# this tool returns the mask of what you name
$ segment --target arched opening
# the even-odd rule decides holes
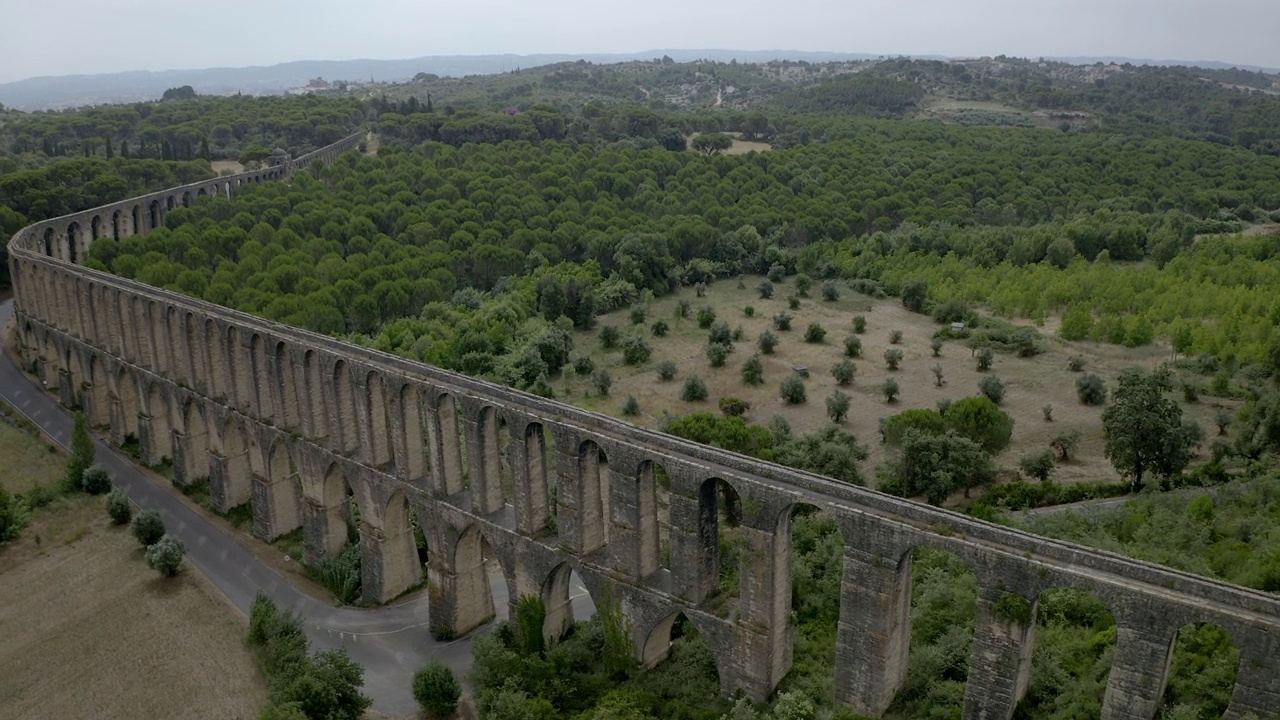
[[[225,195],[227,199],[232,199],[232,186],[230,182],[225,182],[224,187]]]
[[[561,563],[552,569],[542,586],[540,596],[545,614],[543,626],[544,639],[549,644],[554,642],[565,636],[572,628],[577,619],[586,620],[595,615],[596,605],[580,575],[567,563]]]
[[[169,349],[169,356],[170,365],[166,369],[172,378],[180,382],[190,382],[189,369],[189,353],[186,341],[187,335],[182,326],[181,317],[175,307],[169,306],[165,311],[165,328],[163,342]]]
[[[390,465],[392,460],[385,385],[379,373],[371,371],[366,376],[366,394],[368,401],[367,410],[369,421],[368,432],[369,461],[374,467],[385,468]]]
[[[184,405],[183,411],[185,479],[189,485],[209,478],[208,436],[208,430],[202,407],[193,399],[188,399]]]
[[[1113,615],[1102,600],[1092,593],[1074,588],[1057,588],[1043,591],[1033,605],[1035,629],[1030,678],[1026,694],[1019,704],[1015,715],[1019,717],[1049,716],[1072,717],[1100,717],[1109,676],[1116,637],[1116,625]]]
[[[451,395],[441,395],[437,402],[435,429],[431,436],[439,443],[434,457],[440,457],[440,488],[445,496],[451,496],[468,489],[464,465],[462,435],[455,400]]]
[[[639,467],[633,489],[635,499],[626,505],[635,507],[636,517],[633,524],[635,529],[637,553],[636,562],[637,576],[642,579],[648,577],[663,567],[669,566],[669,478],[661,466],[651,461],[643,461]],[[664,532],[667,551],[665,558],[662,550],[664,543]]]
[[[118,241],[121,237],[121,214],[119,210],[113,211],[112,220],[112,238]]]
[[[44,254],[50,257],[54,257],[54,245],[55,231],[51,228],[46,228],[43,238],[44,248]]]
[[[658,621],[645,639],[640,656],[642,666],[649,669],[651,687],[678,687],[681,698],[698,697],[713,698],[721,694],[719,666],[718,660],[697,629],[683,612],[675,612]],[[662,679],[664,675],[670,676],[669,680]],[[724,699],[725,706],[730,701]]]
[[[329,425],[328,412],[325,401],[324,390],[325,385],[319,359],[318,353],[312,350],[307,350],[304,354],[304,380],[306,387],[306,395],[308,400],[307,415],[309,419],[311,439],[320,440],[329,436]]]
[[[152,338],[154,353],[154,359],[151,369],[159,374],[172,374],[172,364],[170,342],[171,337],[163,326],[166,321],[162,311],[155,302],[149,302],[146,309],[147,324],[142,330],[144,334],[148,334]]]
[[[335,417],[337,425],[339,445],[338,450],[344,453],[354,452],[358,447],[359,441],[354,396],[351,373],[346,363],[342,359],[335,362],[333,373],[333,384],[336,402]]]
[[[1229,706],[1235,686],[1240,662],[1240,652],[1230,636],[1221,626],[1205,623],[1183,625],[1173,642],[1170,670],[1163,698],[1162,718],[1196,718],[1204,720],[1223,717]]]
[[[335,557],[341,554],[346,546],[358,540],[358,504],[347,480],[338,463],[334,462],[329,465],[323,478],[322,495],[325,522],[323,544],[323,556],[328,557]]]
[[[128,233],[126,234],[130,235],[137,234],[142,232],[142,210],[140,205],[134,205],[131,211],[132,224]]]
[[[279,389],[280,418],[286,428],[297,428],[299,421],[299,415],[296,384],[294,370],[286,343],[282,342],[277,342],[274,353],[276,370],[278,375],[276,384]]]
[[[477,525],[471,525],[459,536],[454,556],[457,595],[455,625],[456,632],[460,634],[466,633],[494,619],[502,621],[509,617],[508,593],[505,572],[492,547]]]
[[[977,579],[971,568],[958,557],[948,551],[927,547],[917,547],[900,561],[899,572],[910,574],[910,610],[901,632],[907,633],[909,644],[905,681],[888,712],[891,716],[913,718],[930,716],[945,717],[960,717],[962,713],[977,610]]]
[[[401,427],[403,438],[404,457],[403,459],[405,475],[411,482],[415,482],[426,475],[427,471],[422,418],[423,410],[420,393],[414,385],[407,383],[402,386],[400,395]]]
[[[249,360],[252,386],[251,391],[252,412],[257,416],[266,419],[273,419],[272,396],[273,384],[270,378],[263,338],[257,333],[252,333],[249,348],[250,353]]]
[[[165,203],[165,207],[166,211],[174,209],[176,206],[176,201],[174,196],[171,195],[166,197]]]
[[[168,400],[164,397],[158,382],[153,382],[148,390],[147,413],[150,419],[150,454],[149,463],[153,465],[161,463],[164,459],[172,458],[172,424]]]
[[[586,440],[578,447],[578,478],[580,497],[580,535],[581,554],[586,555],[608,545],[611,521],[610,504],[611,498],[608,460],[603,450],[594,441]]]
[[[392,495],[383,513],[383,534],[382,553],[383,593],[386,598],[393,598],[419,583],[422,577],[422,566],[419,561],[413,523],[407,497],[398,489]]]
[[[189,190],[184,192],[181,199],[182,206],[185,208],[190,208],[192,205],[192,196]]]
[[[161,220],[159,200],[153,200],[149,205],[149,218],[148,231],[153,230],[160,226]]]
[[[698,536],[699,560],[697,571],[700,579],[699,598],[712,598],[713,611],[722,612],[727,601],[737,598],[741,592],[742,558],[745,541],[739,529],[742,518],[742,505],[738,494],[731,484],[719,478],[708,478],[699,488],[699,519]]]
[[[100,237],[101,231],[101,217],[96,215],[91,220],[91,242],[96,240]]]
[[[223,481],[226,485],[223,489],[223,513],[230,515],[247,515],[243,512],[235,513],[236,509],[245,507],[250,502],[252,467],[249,442],[244,429],[239,421],[233,420],[227,422],[223,435],[224,461]]]
[[[79,261],[78,245],[80,228],[77,222],[73,222],[68,225],[67,232],[67,252],[66,259],[71,263],[76,265]]]
[[[471,466],[473,488],[481,497],[476,499],[478,510],[487,514],[501,510],[508,504],[514,506],[514,490],[510,476],[509,439],[505,421],[492,406],[481,409],[477,424],[479,456]]]
[[[297,529],[300,525],[299,490],[299,482],[295,463],[287,446],[278,436],[273,442],[268,452],[268,479],[270,487],[268,510],[271,530],[269,539],[274,540]]]
[[[814,505],[797,503],[784,510],[779,518],[777,536],[782,539],[775,561],[775,579],[784,585],[783,591],[774,595],[771,621],[774,628],[787,627],[791,638],[792,655],[775,652],[773,677],[781,677],[787,673],[793,685],[809,688],[814,700],[820,704],[834,704],[837,634],[842,608],[841,596],[844,559],[844,539],[832,517]],[[805,658],[805,662],[795,665],[794,658]]]
[[[95,353],[90,355],[87,381],[91,384],[88,390],[89,398],[89,421],[95,427],[101,428],[110,425],[110,397],[106,372],[98,355]]]
[[[121,425],[117,434],[122,440],[122,444],[128,445],[131,441],[136,441],[138,430],[139,402],[139,395],[137,386],[134,380],[125,370],[121,369],[116,376],[115,387],[119,404],[119,421]]]
[[[252,398],[252,388],[254,381],[252,373],[252,364],[246,353],[246,348],[241,345],[239,333],[233,325],[226,328],[225,339],[225,345],[230,375],[233,383],[233,393],[235,405],[242,410],[251,410]]]
[[[198,202],[199,200],[204,198],[208,196],[208,194],[205,188],[202,187],[198,189],[196,197]]]
[[[554,511],[553,491],[548,481],[546,443],[546,430],[540,423],[531,423],[526,427],[525,441],[526,480],[528,489],[528,507],[529,534],[536,536],[553,526],[554,519],[552,515]]]
[[[193,313],[188,312],[185,316],[183,335],[185,339],[185,346],[190,358],[190,380],[192,385],[207,392],[209,384],[205,353],[207,348],[199,335],[199,321]],[[206,335],[211,341],[217,339],[210,335]]]

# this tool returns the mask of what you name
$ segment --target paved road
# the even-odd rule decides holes
[[[358,609],[329,605],[301,592],[274,569],[264,564],[232,537],[179,499],[175,490],[165,486],[165,481],[145,472],[108,445],[98,440],[97,459],[135,504],[144,509],[156,509],[163,515],[167,528],[187,546],[189,560],[246,615],[257,592],[264,589],[283,608],[291,608],[301,613],[313,649],[345,648],[366,670],[364,691],[374,700],[373,709],[390,714],[410,714],[417,710],[410,688],[411,674],[429,657],[439,658],[460,673],[470,665],[470,641],[465,638],[446,643],[434,641],[428,630],[427,599],[424,593],[392,605],[374,609]],[[7,353],[0,353],[0,396],[36,424],[61,447],[69,447],[74,418],[14,365]],[[590,617],[595,608],[577,576],[573,578],[574,611],[577,618]],[[505,583],[496,575],[491,578],[495,607],[505,612],[507,601]],[[0,327],[5,326],[12,315],[12,300],[0,304]]]

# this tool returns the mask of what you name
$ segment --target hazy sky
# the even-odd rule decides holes
[[[41,75],[273,64],[298,59],[406,58],[424,55],[514,53],[632,52],[660,48],[794,49],[895,54],[988,55],[1115,55],[1161,59],[1214,60],[1280,68],[1280,0],[773,0],[652,0],[624,2],[565,0],[185,0],[0,0],[0,82]]]

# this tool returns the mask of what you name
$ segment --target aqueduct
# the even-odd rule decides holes
[[[430,550],[425,568],[433,630],[466,634],[494,616],[485,563],[500,564],[512,603],[532,594],[547,604],[546,634],[553,638],[573,620],[567,578],[575,570],[595,597],[615,600],[628,622],[639,661],[655,665],[669,653],[672,622],[681,614],[703,634],[716,658],[722,689],[762,699],[792,667],[791,519],[797,506],[818,508],[836,520],[844,542],[835,686],[837,699],[863,715],[879,716],[906,680],[912,551],[921,545],[946,549],[972,566],[980,588],[963,717],[1008,720],[1027,688],[1037,600],[1046,589],[1077,588],[1101,597],[1117,619],[1117,642],[1101,715],[1107,720],[1150,720],[1157,711],[1168,676],[1174,639],[1183,624],[1208,622],[1227,630],[1241,653],[1237,681],[1226,717],[1280,712],[1280,597],[1026,533],[686,441],[543,398],[290,327],[90,269],[81,264],[93,239],[144,234],[163,224],[167,210],[211,194],[231,197],[246,183],[288,178],[314,160],[331,160],[363,139],[358,134],[281,166],[175,188],[28,226],[8,243],[22,362],[120,444],[136,440],[145,462],[171,461],[179,485],[208,477],[214,507],[223,511],[248,503],[256,536],[270,540],[301,527],[307,563],[315,564],[346,546],[357,506],[363,592],[371,600],[391,600],[424,579],[413,531],[419,527]],[[733,503],[747,555],[735,602],[717,598],[720,509]],[[1010,598],[1030,613],[1008,613]]]

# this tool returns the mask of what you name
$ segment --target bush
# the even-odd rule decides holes
[[[1087,362],[1080,356],[1073,356],[1068,361],[1068,367],[1073,372],[1082,372]]]
[[[935,364],[932,369],[932,371],[935,377],[935,387],[942,387],[945,383],[943,367],[939,364]]]
[[[604,326],[600,331],[598,336],[602,346],[606,350],[612,350],[616,348],[620,337],[620,332],[618,328],[614,326]]]
[[[716,322],[709,327],[708,340],[709,343],[719,343],[729,345],[732,341],[732,332],[726,322]]]
[[[781,384],[780,389],[782,399],[788,404],[800,404],[806,402],[806,390],[802,379],[797,374],[792,374],[785,379]]]
[[[1058,462],[1066,462],[1070,461],[1072,453],[1080,444],[1082,437],[1080,429],[1071,429],[1060,433],[1051,440],[1049,444],[1051,449],[1058,452]]]
[[[778,343],[778,337],[771,331],[767,330],[759,336],[757,343],[761,353],[768,355],[773,353]]]
[[[21,496],[10,493],[0,484],[0,544],[17,539],[21,531],[28,523],[30,519],[29,509]]]
[[[764,278],[757,286],[757,291],[761,299],[772,299],[774,292],[774,284],[769,280]]]
[[[730,352],[730,346],[719,342],[711,342],[706,347],[705,352],[710,364],[714,368],[723,367]]]
[[[850,397],[846,394],[836,389],[825,401],[827,414],[832,421],[836,423],[842,423],[849,411],[851,403]]]
[[[675,314],[676,318],[680,319],[689,317],[691,305],[688,299],[680,299],[675,309]]]
[[[945,342],[940,338],[936,337],[931,340],[932,357],[940,357],[941,351]]]
[[[829,280],[822,282],[821,291],[822,297],[824,301],[833,302],[839,300],[840,296],[840,292],[838,287],[835,282]]]
[[[1078,398],[1082,404],[1095,406],[1105,404],[1107,393],[1105,384],[1101,377],[1092,373],[1088,373],[1077,379],[1076,386]]]
[[[816,344],[820,344],[824,342],[826,331],[819,323],[810,323],[805,332],[804,339],[806,343]]]
[[[622,407],[621,411],[624,416],[634,417],[640,415],[641,409],[637,399],[631,395],[628,396]]]
[[[682,388],[681,397],[684,402],[697,402],[705,400],[707,396],[707,389],[705,383],[697,375],[691,375],[686,379]]]
[[[165,528],[163,520],[159,512],[154,510],[143,510],[132,520],[132,530],[135,537],[143,547],[148,547],[159,541],[165,534]]]
[[[652,336],[661,338],[667,336],[669,332],[669,324],[664,320],[659,320],[652,324],[651,329]]]
[[[132,506],[122,489],[117,488],[109,492],[106,498],[106,511],[113,525],[124,525],[129,523],[132,518]]]
[[[1012,434],[1013,422],[1012,418],[987,397],[968,397],[952,403],[945,416],[947,428],[953,430],[977,443],[988,453],[997,454],[1008,446]]]
[[[748,318],[752,318],[755,316],[756,310],[753,306],[749,305],[744,307],[743,312],[744,316]]]
[[[431,660],[416,671],[413,677],[413,696],[423,710],[435,717],[446,717],[454,714],[457,710],[461,693],[461,688],[451,669],[438,660]]]
[[[705,296],[706,290],[706,286],[705,282],[699,281],[694,284],[695,293],[696,297],[701,298]]]
[[[1023,456],[1018,464],[1022,473],[1043,482],[1047,482],[1055,467],[1053,454],[1047,450]]]
[[[99,466],[94,466],[84,471],[82,478],[82,487],[85,492],[91,495],[100,495],[105,494],[111,491],[112,487],[111,479],[106,470]]]
[[[1188,403],[1197,403],[1199,399],[1200,389],[1196,383],[1184,381],[1181,384],[1184,401]]]
[[[643,324],[646,320],[646,309],[642,306],[636,306],[631,308],[629,314],[630,324],[637,325]]]
[[[738,342],[742,341],[746,339],[745,329],[740,325],[735,327],[732,334],[732,342]]]
[[[904,284],[901,297],[903,306],[913,312],[920,313],[924,312],[927,300],[928,286],[925,280],[918,278],[913,278]]]
[[[742,399],[730,396],[726,396],[721,398],[718,403],[719,409],[724,415],[732,417],[740,417],[746,414],[750,409],[750,403]]]
[[[1225,408],[1220,408],[1215,412],[1214,421],[1218,431],[1219,436],[1226,435],[1234,419],[1233,413],[1229,410]]]
[[[773,318],[773,328],[779,331],[789,331],[791,328],[792,316],[787,313],[778,313]]]
[[[716,321],[716,311],[710,306],[704,306],[697,311],[697,323],[700,329],[707,329]]]
[[[757,386],[763,384],[763,365],[759,355],[753,355],[744,362],[741,372],[742,384],[749,386]]]
[[[865,316],[861,315],[858,315],[853,318],[853,331],[857,334],[862,334],[866,332],[866,327],[867,325]]]
[[[901,343],[903,336],[902,331],[898,330],[894,330],[890,332],[890,343],[895,345]]]
[[[580,355],[573,360],[573,368],[576,375],[583,376],[591,375],[595,368],[594,361],[588,356],[584,355]]]
[[[651,349],[649,345],[642,337],[636,336],[630,336],[623,342],[623,358],[626,365],[632,366],[642,364],[650,359],[651,355]]]
[[[789,310],[798,310],[801,306],[800,298],[796,296],[792,295],[787,298]]]
[[[994,360],[994,353],[992,349],[988,347],[983,347],[978,349],[975,355],[977,361],[977,365],[976,369],[980,372],[986,372],[992,367]]]
[[[767,271],[767,278],[774,283],[784,281],[786,271],[785,267],[779,263],[773,263]]]
[[[996,376],[990,375],[982,378],[979,383],[979,391],[997,405],[1001,404],[1005,393],[1005,387],[1003,382]]]
[[[851,360],[845,359],[838,362],[832,367],[831,374],[839,386],[847,386],[853,382],[856,372],[856,366]]]
[[[881,391],[885,398],[886,402],[891,404],[896,403],[900,390],[897,380],[889,379],[881,386]]]
[[[598,394],[604,396],[608,395],[612,385],[612,380],[608,371],[603,368],[594,374],[592,378],[593,387],[597,390]]]
[[[939,436],[945,432],[945,422],[941,413],[922,408],[905,410],[889,417],[884,422],[881,429],[885,443],[892,446],[900,445],[905,434],[908,429]]]
[[[800,297],[807,297],[809,291],[812,287],[813,282],[811,277],[804,273],[798,273],[794,279],[794,283],[797,293]]]
[[[884,357],[888,369],[894,371],[898,370],[900,363],[903,358],[904,354],[902,350],[894,348],[885,350]]]
[[[362,590],[361,553],[359,541],[346,544],[338,554],[324,558],[317,569],[317,579],[320,584],[330,591],[341,604],[352,604],[359,600]]]
[[[843,351],[845,356],[851,358],[860,357],[862,352],[862,343],[860,337],[851,333],[843,340]]]
[[[83,477],[86,470],[93,466],[96,450],[89,428],[87,417],[81,411],[76,411],[74,418],[74,426],[71,447],[71,455],[67,463],[65,475],[61,486],[65,492],[78,492],[83,490]]]
[[[165,534],[154,543],[148,546],[145,553],[147,565],[156,570],[163,576],[170,577],[176,575],[179,571],[182,559],[185,554],[185,547],[181,542],[172,536]]]
[[[669,381],[675,378],[678,368],[675,362],[669,360],[665,360],[657,365],[657,372],[658,376],[661,381]]]

